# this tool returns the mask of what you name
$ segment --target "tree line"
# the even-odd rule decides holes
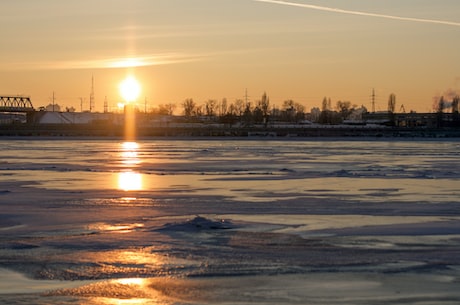
[[[324,124],[340,124],[345,120],[350,118],[359,119],[361,114],[367,111],[362,105],[360,108],[348,101],[339,101],[333,106],[330,98],[324,98],[321,109],[316,107],[307,113],[305,106],[291,99],[287,99],[279,106],[272,105],[269,97],[265,91],[258,100],[252,101],[240,99],[230,102],[225,98],[220,100],[213,99],[209,99],[202,103],[198,103],[192,98],[185,99],[180,105],[181,109],[179,109],[175,103],[170,103],[160,104],[155,107],[144,107],[144,111],[138,104],[137,112],[144,112],[149,115],[156,115],[173,116],[177,109],[181,111],[180,112],[187,121],[194,122],[205,120],[211,122],[225,123],[231,125],[236,123],[240,123],[245,125],[260,124],[267,125],[274,122],[284,122],[296,124],[303,122],[307,120],[312,122]],[[40,111],[75,112],[75,107],[68,107],[64,110],[59,104],[50,104],[45,107],[40,107]]]
[[[349,101],[338,101],[333,104],[330,98],[324,97],[320,107],[314,107],[307,113],[305,107],[291,99],[287,99],[278,108],[271,104],[269,97],[265,91],[260,98],[252,102],[248,100],[240,99],[230,102],[225,97],[221,100],[209,99],[202,103],[195,102],[193,98],[187,98],[180,105],[180,112],[187,121],[194,122],[205,120],[211,122],[225,123],[231,125],[237,123],[241,123],[245,125],[258,124],[262,124],[267,125],[274,122],[284,122],[297,124],[308,120],[314,123],[325,124],[340,124],[347,120],[361,120],[363,114],[368,112],[366,107],[353,104]],[[442,115],[446,109],[451,108],[455,118],[459,118],[458,112],[460,97],[456,96],[449,101],[442,97],[433,105],[433,109],[442,119]],[[148,109],[145,107],[143,112],[150,115],[162,115],[173,116],[178,107],[175,103],[166,103]],[[389,95],[388,104],[388,113],[391,115],[395,113],[396,103],[396,97],[393,93]],[[57,104],[50,104],[45,107],[40,107],[40,111],[63,111],[61,107]],[[66,107],[65,112],[75,112],[75,107]],[[142,112],[139,106],[137,111]],[[401,108],[405,110],[402,104]]]
[[[271,105],[269,97],[265,91],[260,98],[253,102],[241,99],[237,99],[230,103],[225,97],[220,101],[211,98],[202,104],[198,104],[191,98],[184,100],[182,104],[182,113],[187,120],[192,121],[205,119],[222,123],[233,124],[239,122],[246,125],[257,124],[262,124],[267,125],[273,122],[301,123],[307,120],[323,124],[339,124],[350,117],[353,113],[357,113],[361,114],[367,111],[364,107],[358,107],[348,101],[338,101],[333,108],[331,99],[325,97],[323,101],[322,109],[316,108],[311,109],[310,113],[306,112],[305,106],[290,99],[284,101],[280,107],[276,107]],[[160,111],[165,107],[160,105],[158,109],[158,114],[171,114],[170,112]]]

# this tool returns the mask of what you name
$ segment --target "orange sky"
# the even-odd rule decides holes
[[[181,104],[185,98],[193,98],[198,104],[210,99],[226,98],[231,102],[244,97],[246,88],[252,102],[267,92],[272,105],[281,105],[284,100],[291,99],[309,108],[320,107],[324,96],[330,97],[334,103],[340,99],[371,108],[370,96],[374,87],[376,94],[376,110],[386,110],[388,97],[392,93],[396,94],[398,111],[401,104],[408,110],[431,111],[434,96],[460,91],[460,62],[457,57],[460,46],[460,2],[456,0],[382,0],[318,1],[299,0],[290,2],[238,0],[100,0],[96,1],[23,0],[19,1],[3,1],[0,5],[0,36],[2,40],[0,51],[0,94],[30,94],[35,108],[49,104],[54,91],[57,104],[88,110],[92,76],[94,77],[96,110],[102,112],[105,98],[111,110],[120,102],[119,84],[130,72],[140,81],[142,90],[138,103],[144,107],[144,101],[150,107],[168,103]]]

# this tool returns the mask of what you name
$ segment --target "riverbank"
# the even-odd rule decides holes
[[[139,137],[231,137],[280,138],[331,137],[358,137],[411,138],[455,138],[460,137],[460,128],[393,127],[381,126],[370,126],[322,125],[259,127],[261,126],[247,127],[225,127],[208,124],[197,124],[196,126],[190,125],[186,127],[176,126],[138,127],[135,134]],[[106,124],[13,124],[0,126],[0,136],[27,136],[76,137],[80,136],[87,137],[111,137],[120,138],[124,137],[124,127],[120,125]]]

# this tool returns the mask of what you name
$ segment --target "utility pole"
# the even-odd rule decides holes
[[[53,90],[52,99],[52,112],[56,111],[55,110],[55,93]]]

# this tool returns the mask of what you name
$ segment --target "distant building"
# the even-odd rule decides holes
[[[57,112],[43,111],[41,112],[36,112],[35,123],[42,124],[89,124],[97,122],[105,121],[109,121],[115,124],[119,123],[122,124],[123,116],[115,114],[107,113],[101,113],[79,112]]]
[[[451,113],[418,113],[414,112],[404,113],[378,112],[373,113],[367,113],[363,114],[363,121],[367,124],[375,124],[388,126],[407,127],[424,127],[431,128],[445,126],[445,127],[452,126],[458,126],[458,117]]]
[[[19,123],[25,123],[26,121],[26,115],[23,113],[0,113],[0,125],[10,124]]]

